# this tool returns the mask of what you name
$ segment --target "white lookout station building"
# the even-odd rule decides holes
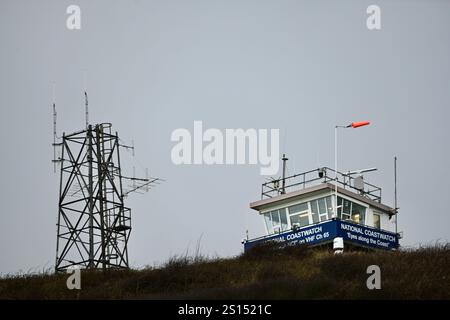
[[[397,232],[396,219],[397,210],[386,205],[381,202],[381,188],[365,182],[362,175],[345,174],[326,167],[316,169],[262,184],[261,200],[250,203],[250,208],[256,210],[264,221],[266,235],[258,238],[244,240],[244,249],[247,250],[258,244],[271,241],[287,245],[305,244],[310,245],[327,245],[341,251],[350,247],[360,247],[372,249],[394,250],[398,248],[400,236]]]

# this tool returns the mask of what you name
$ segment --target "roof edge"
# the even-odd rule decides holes
[[[321,183],[321,184],[303,189],[284,194],[279,195],[271,198],[259,200],[254,202],[250,203],[250,208],[259,211],[267,206],[275,203],[286,202],[293,198],[300,197],[311,193],[320,191],[328,189],[328,190],[333,191],[335,190],[335,185],[330,183]],[[365,203],[391,215],[395,214],[395,209],[391,207],[378,202],[367,198],[361,195],[340,187],[337,187],[338,193],[342,194]]]

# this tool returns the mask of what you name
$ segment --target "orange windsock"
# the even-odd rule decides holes
[[[350,125],[354,128],[357,128],[363,126],[369,125],[371,123],[368,121],[363,121],[361,122],[354,122]]]

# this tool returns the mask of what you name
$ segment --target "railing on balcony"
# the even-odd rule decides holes
[[[273,179],[270,181],[262,184],[261,199],[270,198],[279,195],[299,190],[322,183],[329,183],[336,184],[340,187],[359,194],[377,202],[381,202],[381,188],[361,180],[355,186],[355,180],[357,179],[348,174],[337,171],[337,180],[335,176],[336,170],[326,167],[322,167],[316,169],[297,174],[283,178],[277,179]]]

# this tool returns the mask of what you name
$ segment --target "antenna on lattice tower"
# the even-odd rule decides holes
[[[85,119],[86,129],[88,128],[89,124],[89,114],[88,101],[88,97],[87,90],[88,92],[87,85],[87,72],[88,71],[84,70],[83,75],[83,81],[85,100]]]
[[[89,117],[88,100],[88,95],[86,91],[84,92],[85,98],[85,123],[86,129],[88,128],[89,124]]]
[[[57,121],[56,100],[56,87],[55,83],[53,83],[52,88],[52,97],[53,117],[53,145],[52,143],[53,149],[53,159],[52,161],[54,165],[54,173],[56,173],[56,167],[57,163],[61,161],[58,156],[58,159],[57,157],[57,147],[61,146],[62,145],[56,141],[60,138],[57,135],[57,127],[56,123]]]

